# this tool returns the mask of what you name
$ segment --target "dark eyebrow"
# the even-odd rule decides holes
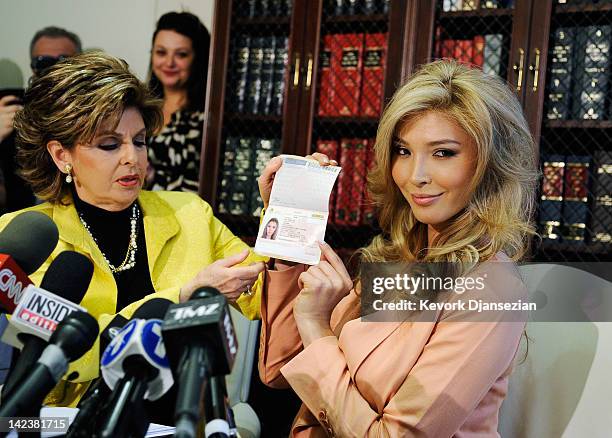
[[[122,137],[122,134],[119,133],[114,131],[104,131],[100,133],[95,137],[98,137],[111,136],[116,137]],[[146,128],[143,128],[134,135],[136,136],[142,134],[142,133],[146,133]]]
[[[445,144],[454,144],[458,146],[461,146],[461,143],[455,140],[451,139],[442,139],[438,140],[427,143],[428,146],[435,146]]]
[[[167,47],[159,43],[157,43],[153,45],[153,49],[160,49],[169,50]],[[176,48],[173,50],[180,51],[186,51],[193,50],[188,47],[190,46],[180,46]]]
[[[113,131],[104,131],[100,133],[94,138],[98,139],[106,137],[121,138],[123,137],[123,135],[117,132]],[[134,137],[138,136],[142,134],[146,134],[146,128],[143,128],[135,134]]]
[[[456,140],[450,139],[439,139],[441,140],[437,140],[429,142],[426,145],[430,147],[442,145],[447,144],[453,144],[459,146],[463,145],[462,144]],[[395,137],[393,143],[397,146],[408,146],[409,144],[397,137]]]

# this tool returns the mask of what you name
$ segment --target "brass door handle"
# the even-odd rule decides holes
[[[524,68],[524,57],[525,53],[524,49],[520,48],[519,49],[519,63],[513,65],[513,70],[518,72],[518,76],[517,80],[516,91],[519,92],[521,91],[523,78]]]
[[[294,69],[293,86],[295,88],[297,87],[299,83],[300,69],[300,57],[299,53],[295,55]]]
[[[535,93],[536,92],[538,87],[539,73],[540,63],[540,57],[541,53],[540,49],[536,48],[534,51],[535,55],[535,65],[531,64],[528,69],[533,72],[533,84],[532,89]]]
[[[309,90],[311,86],[312,79],[313,65],[313,58],[312,54],[309,53],[307,57],[308,58],[307,67],[307,73],[306,77],[305,86],[306,90]]]

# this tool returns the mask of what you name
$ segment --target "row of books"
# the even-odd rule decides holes
[[[380,115],[383,96],[383,87],[388,34],[384,33],[351,33],[349,34],[329,34],[324,36],[320,59],[319,76],[319,93],[318,116],[361,116],[376,117]]]
[[[542,237],[547,240],[579,243],[586,242],[612,244],[612,151],[598,151],[592,156],[581,156],[545,155],[541,157],[543,175],[539,216],[539,226]]]
[[[316,150],[327,155],[331,159],[337,160],[342,168],[336,184],[336,188],[332,193],[330,200],[328,221],[341,225],[350,225],[373,224],[375,215],[373,204],[368,195],[366,187],[366,178],[368,173],[374,165],[374,156],[373,151],[374,139],[350,139],[344,138],[339,141],[335,140],[318,140],[316,144]]]
[[[229,213],[235,215],[247,215],[260,216],[263,205],[258,188],[257,179],[266,165],[272,158],[280,153],[280,140],[254,137],[238,137],[230,136],[226,140],[221,174],[217,208],[220,213]]]
[[[335,16],[348,15],[357,15],[361,14],[365,15],[382,14],[388,13],[390,0],[327,0],[327,9],[330,14]]]
[[[503,34],[489,34],[487,35],[478,35],[471,39],[461,39],[463,40],[451,39],[437,40],[436,45],[436,58],[450,58],[468,64],[480,67],[485,73],[490,74],[500,75],[502,60],[503,38]]]
[[[292,10],[293,0],[244,0],[241,2],[236,2],[237,6],[236,8],[238,16],[251,17],[249,18],[262,17],[278,16],[282,17],[291,15]]]
[[[514,0],[442,0],[442,9],[444,12],[461,11],[472,11],[480,9],[511,8],[514,6]]]
[[[552,35],[551,55],[546,116],[550,120],[594,120],[611,119],[612,113],[608,105],[610,53],[610,45],[612,34],[612,26],[608,25],[598,26],[569,27],[557,28]]]
[[[241,113],[271,115],[282,115],[285,81],[285,73],[288,60],[288,37],[281,36],[254,37],[243,33],[237,39],[233,57],[233,92],[230,102],[230,111]]]

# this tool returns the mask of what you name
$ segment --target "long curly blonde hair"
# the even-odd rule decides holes
[[[426,64],[397,90],[385,109],[378,128],[375,146],[376,166],[368,179],[368,188],[379,212],[379,222],[382,232],[366,247],[360,250],[362,262],[393,261],[462,262],[472,265],[489,259],[502,250],[516,262],[528,252],[531,237],[535,232],[532,220],[538,175],[535,145],[518,100],[508,86],[498,78],[486,75],[481,71],[447,59]],[[455,121],[473,140],[477,150],[476,170],[469,188],[471,196],[467,205],[428,247],[427,226],[416,219],[408,203],[393,180],[391,173],[394,140],[405,124],[429,111],[440,112]]]

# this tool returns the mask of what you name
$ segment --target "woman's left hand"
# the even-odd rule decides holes
[[[321,252],[321,261],[316,265],[311,267],[299,277],[298,281],[301,291],[294,302],[293,313],[305,347],[315,339],[333,334],[330,327],[331,314],[338,303],[346,296],[353,286],[352,280],[341,259],[327,243],[320,243]]]
[[[257,180],[261,197],[263,202],[263,205],[267,210],[274,179],[276,173],[281,167],[283,162],[281,157],[278,156],[271,159],[266,166]],[[316,152],[311,155],[304,156],[306,158],[315,160],[322,166],[332,165],[337,166],[338,164],[336,160],[331,160],[324,154]]]

